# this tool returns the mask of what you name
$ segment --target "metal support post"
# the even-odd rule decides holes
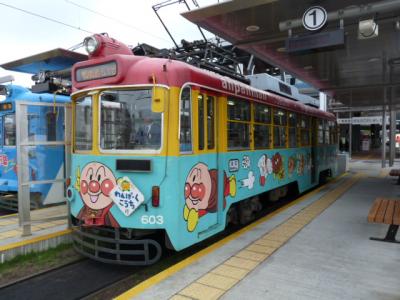
[[[386,166],[386,134],[387,136],[386,129],[386,107],[387,106],[383,105],[382,118],[382,131],[381,129],[382,135],[382,168],[385,168]],[[385,95],[386,93],[386,87],[385,89]]]
[[[19,225],[22,226],[22,236],[27,236],[31,235],[31,226],[30,203],[30,185],[25,183],[29,182],[29,159],[27,151],[28,151],[27,147],[21,145],[28,136],[28,125],[27,106],[17,102],[16,109],[16,118],[17,146],[18,186],[18,207]]]
[[[319,94],[319,106],[320,110],[327,111],[327,95],[325,93],[321,92]]]
[[[392,167],[394,163],[395,157],[395,148],[396,124],[396,111],[394,111],[392,105],[390,108],[390,143],[389,166]]]
[[[350,121],[349,126],[349,159],[351,159],[352,155],[352,112],[349,112],[349,117]]]

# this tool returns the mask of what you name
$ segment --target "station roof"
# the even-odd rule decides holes
[[[400,104],[400,0],[385,0],[377,2],[371,2],[363,0],[335,0],[325,1],[303,0],[234,0],[183,13],[185,18],[239,47],[313,85],[320,90],[326,92],[347,106],[362,106],[383,105],[385,87],[388,95],[386,103]],[[302,17],[306,10],[316,4],[320,4],[327,11],[327,24],[317,32],[307,31],[302,24]],[[332,32],[340,31],[342,27],[344,34],[343,43],[327,47],[311,47],[305,50],[292,52],[286,44],[289,36],[299,38],[298,45],[305,46],[322,42]],[[359,22],[368,19],[373,19],[377,25],[378,37],[359,40]]]
[[[75,63],[82,61],[87,60],[87,55],[67,50],[61,48],[57,48],[52,50],[37,54],[0,65],[3,68],[7,70],[20,72],[32,74],[36,74],[42,71],[58,71],[68,69]]]

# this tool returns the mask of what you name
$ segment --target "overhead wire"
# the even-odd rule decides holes
[[[70,3],[70,4],[82,9],[86,10],[92,13],[111,20],[122,25],[126,26],[146,34],[149,35],[150,35],[158,39],[169,42],[170,41],[160,36],[158,36],[154,34],[143,30],[139,28],[127,23],[120,20],[111,16],[106,15],[100,12],[87,7],[70,0],[65,0],[65,2]]]
[[[18,7],[12,6],[12,5],[0,2],[0,5],[16,10],[20,11],[27,14],[37,17],[62,25],[78,30],[91,34],[93,34],[95,33],[90,31],[77,26],[72,25],[58,20],[41,15]]]

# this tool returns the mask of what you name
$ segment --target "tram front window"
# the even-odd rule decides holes
[[[15,115],[10,115],[12,114],[8,115],[5,115],[4,118],[4,146],[15,146],[16,144],[16,130]]]
[[[86,96],[76,100],[75,111],[75,150],[83,150],[83,151],[92,149],[92,100],[91,96]]]
[[[156,150],[161,148],[162,114],[152,112],[151,108],[152,104],[152,89],[142,89],[140,90],[111,90],[102,92],[100,96],[101,103],[100,126],[100,147],[105,150]]]

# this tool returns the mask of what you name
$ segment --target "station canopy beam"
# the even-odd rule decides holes
[[[371,106],[382,106],[385,88],[391,89],[391,105],[400,104],[400,55],[398,49],[398,41],[400,33],[400,1],[388,0],[379,1],[351,0],[324,1],[319,3],[327,13],[327,21],[322,28],[314,32],[303,27],[301,21],[304,13],[311,7],[315,5],[315,1],[305,0],[248,0],[244,1],[232,0],[181,14],[187,19],[238,47],[252,54],[257,58],[273,65],[312,85],[348,107]],[[327,46],[323,46],[323,39],[329,37],[328,33],[333,32],[339,37],[341,29],[344,36],[343,43]],[[287,40],[294,37],[295,42],[312,43],[312,47],[298,51],[289,51]],[[370,38],[360,37],[359,30],[362,20],[373,25]]]

